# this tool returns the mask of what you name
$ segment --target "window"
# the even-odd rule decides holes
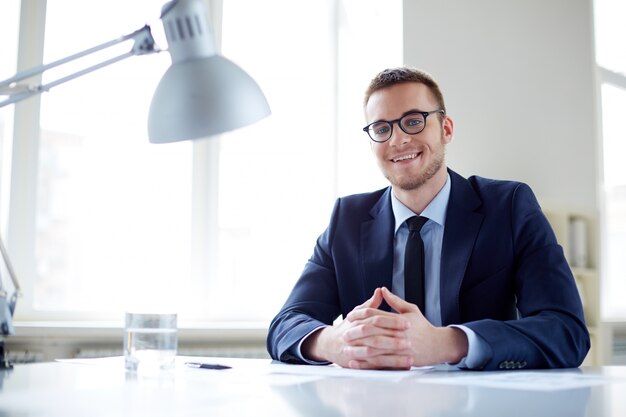
[[[36,209],[31,218],[21,215],[10,226],[35,222],[31,253],[19,263],[26,297],[18,307],[19,318],[120,319],[125,309],[147,307],[178,310],[181,320],[268,321],[284,301],[312,251],[315,240],[325,227],[335,198],[341,194],[377,189],[385,185],[369,153],[369,140],[362,134],[361,100],[368,80],[380,69],[401,64],[401,23],[377,32],[366,24],[375,18],[401,22],[401,1],[387,2],[384,8],[373,0],[287,1],[224,0],[221,24],[222,52],[256,78],[269,99],[273,116],[247,128],[202,141],[150,146],[145,128],[151,92],[169,63],[167,54],[132,58],[57,88],[42,96],[35,170]],[[77,2],[69,0],[48,0],[47,8],[44,63],[138,29],[149,15],[154,33],[161,30],[154,1]],[[157,32],[157,44],[166,45]],[[354,46],[368,45],[368,52]]]
[[[599,67],[602,116],[604,200],[604,234],[603,238],[604,256],[604,270],[602,313],[605,318],[626,318],[626,310],[621,295],[626,292],[626,261],[623,255],[626,250],[626,168],[623,163],[623,157],[626,153],[626,128],[623,122],[623,113],[626,106],[626,54],[623,47],[623,40],[626,35],[626,29],[622,21],[626,11],[626,4],[609,0],[595,0],[596,61]]]
[[[6,0],[2,6],[2,12],[0,15],[0,50],[2,50],[2,59],[0,59],[0,81],[10,77],[15,73],[17,57],[19,20],[20,7],[18,0]],[[12,126],[13,112],[12,106],[8,106],[0,109],[0,190],[2,193],[0,195],[0,235],[6,243],[5,235],[8,209],[8,194],[4,191],[8,190],[10,179],[11,156],[12,150],[10,138],[13,134]]]

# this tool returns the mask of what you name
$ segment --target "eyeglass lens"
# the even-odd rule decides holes
[[[421,132],[425,126],[425,116],[421,113],[411,113],[402,117],[399,121],[400,128],[407,134],[416,134]],[[391,136],[393,127],[392,122],[382,121],[374,123],[369,127],[368,132],[373,140],[381,142],[388,140]]]

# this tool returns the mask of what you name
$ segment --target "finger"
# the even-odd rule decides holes
[[[384,336],[402,339],[407,338],[408,334],[405,328],[397,328],[399,329],[381,327],[367,322],[358,322],[350,326],[345,329],[342,336],[345,341],[351,341],[366,337]]]
[[[356,307],[354,308],[356,309],[367,308],[378,308],[382,303],[383,299],[382,292],[380,288],[376,288],[373,294],[370,298],[360,305]]]
[[[409,350],[411,347],[411,343],[406,332],[396,332],[389,334],[379,334],[369,335],[367,330],[363,330],[359,327],[350,330],[344,334],[343,338],[345,342],[351,346],[367,347],[371,347],[376,349],[392,351],[400,351]]]
[[[369,320],[367,321],[376,320],[393,321],[397,321],[401,322],[406,320],[402,316],[394,312],[389,312],[378,309],[372,308],[360,308],[352,311],[347,315],[346,319],[351,322],[362,320]],[[387,319],[373,319],[377,317],[383,317]]]
[[[390,370],[408,370],[412,367],[413,360],[411,356],[385,355],[384,355],[366,360],[359,360],[353,359],[348,362],[348,367],[354,369],[362,369],[367,370],[367,369]]]
[[[366,309],[351,312],[346,318],[349,322],[362,325],[366,325],[376,327],[383,329],[398,330],[405,330],[410,327],[410,323],[408,319],[395,313],[384,312],[380,310]]]
[[[403,356],[401,357],[411,356],[413,352],[409,349],[397,350],[382,349],[369,346],[358,346],[348,345],[343,347],[342,352],[345,357],[350,360],[354,359],[359,360],[365,360],[372,361],[374,357],[383,356]]]
[[[412,312],[419,311],[419,308],[414,304],[409,303],[391,292],[387,288],[383,287],[381,292],[384,299],[389,305],[392,308],[399,313],[407,313]]]

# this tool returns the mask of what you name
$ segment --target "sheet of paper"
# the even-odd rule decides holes
[[[609,382],[609,380],[599,375],[590,375],[571,371],[561,372],[554,370],[549,371],[529,371],[475,372],[461,372],[439,377],[435,374],[429,375],[429,378],[424,378],[422,381],[430,383],[471,385],[485,387],[523,390],[546,391],[565,390],[592,386],[604,384]]]
[[[342,368],[338,366],[334,365],[316,366],[318,365],[300,365],[286,364],[278,362],[273,362],[269,367],[269,373],[274,374],[305,375],[325,377],[372,378],[394,380],[398,380],[423,374],[433,369],[433,367],[414,367],[410,370],[403,371],[387,370],[359,370]]]

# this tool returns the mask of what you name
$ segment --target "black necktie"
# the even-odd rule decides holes
[[[416,304],[422,313],[425,314],[425,287],[424,283],[425,279],[424,264],[424,245],[420,235],[420,231],[423,226],[428,220],[428,218],[417,216],[413,216],[406,221],[409,229],[409,234],[405,250],[404,272],[405,280],[405,301]]]

